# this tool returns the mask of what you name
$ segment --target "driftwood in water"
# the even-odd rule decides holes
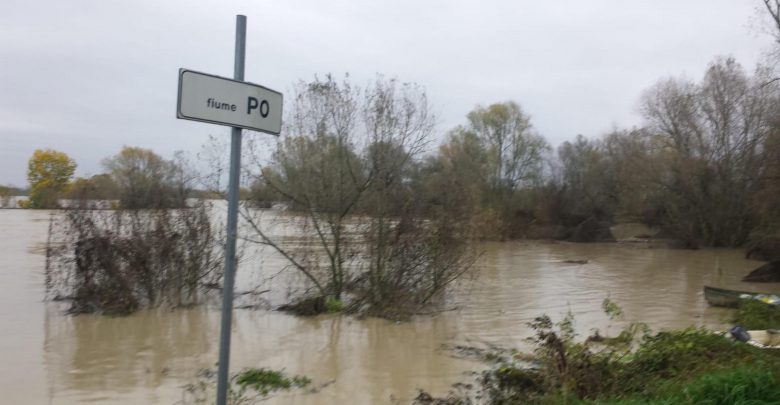
[[[588,260],[563,260],[562,263],[569,264],[574,264],[583,265],[588,263]]]

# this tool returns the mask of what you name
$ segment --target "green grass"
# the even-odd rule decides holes
[[[662,405],[685,404],[712,405],[767,405],[780,403],[780,387],[777,370],[769,368],[765,365],[743,366],[733,369],[703,374],[688,382],[678,381],[667,381],[660,389],[657,395],[645,397],[607,398],[602,400],[581,402],[582,404],[625,405]]]

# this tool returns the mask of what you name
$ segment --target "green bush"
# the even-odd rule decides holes
[[[733,321],[744,328],[749,330],[764,329],[775,329],[780,328],[780,307],[766,304],[756,300],[742,300],[737,310]]]
[[[626,364],[625,371],[628,376],[643,374],[651,374],[664,378],[673,378],[693,371],[702,366],[711,367],[714,362],[720,363],[733,361],[752,356],[751,347],[731,339],[727,339],[720,335],[704,329],[690,328],[679,331],[663,332],[646,338]]]
[[[505,363],[483,374],[481,386],[489,404],[552,403],[677,404],[681,403],[710,404],[752,403],[759,404],[779,402],[755,402],[754,400],[770,401],[780,393],[780,388],[768,388],[780,375],[780,356],[742,343],[704,329],[691,328],[677,331],[663,332],[643,337],[634,351],[592,348],[587,344],[572,342],[569,330],[571,319],[567,319],[557,325],[557,331],[548,317],[540,317],[532,324],[536,329],[536,358],[542,366],[538,369],[524,369],[518,365]],[[717,398],[729,398],[726,402],[718,402]]]
[[[630,404],[641,405],[705,404],[710,405],[741,404],[745,405],[780,404],[780,350],[760,349],[702,328],[694,328],[650,334],[644,324],[631,323],[615,338],[604,337],[596,333],[583,343],[575,341],[574,317],[570,313],[556,324],[546,315],[535,318],[529,325],[535,333],[531,340],[536,347],[532,359],[514,353],[511,357],[500,357],[493,368],[482,373],[476,392],[452,393],[446,398],[420,397],[414,404],[459,404],[482,403],[495,405],[524,404]],[[621,311],[610,300],[604,300],[605,313],[613,319]],[[746,307],[751,311],[766,311],[768,305]]]

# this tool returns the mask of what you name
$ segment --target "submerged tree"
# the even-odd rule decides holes
[[[317,289],[321,296],[331,296],[340,301],[347,281],[347,261],[355,255],[347,246],[347,224],[349,216],[355,213],[358,201],[367,189],[370,178],[364,169],[364,163],[355,152],[355,148],[360,90],[352,86],[347,82],[339,83],[329,76],[323,81],[317,79],[310,83],[298,83],[288,124],[289,135],[282,140],[272,158],[272,164],[260,171],[258,180],[277,194],[294,209],[302,211],[305,215],[305,226],[316,234],[317,245],[321,247],[328,259],[324,276],[316,261],[308,262],[303,259],[296,259],[293,252],[289,252],[271,240],[257,227],[262,243],[270,244],[283,254]]]
[[[543,153],[548,147],[545,139],[535,132],[530,122],[530,118],[516,102],[506,102],[493,104],[487,107],[479,106],[467,115],[468,125],[464,130],[472,132],[477,135],[484,145],[490,158],[489,163],[491,167],[490,182],[495,193],[510,193],[522,185],[527,183],[539,175],[543,158]]]
[[[94,201],[103,201],[114,200],[118,198],[119,190],[109,174],[100,174],[87,178],[77,177],[70,186],[66,197],[73,202],[80,204],[85,208],[98,205]]]
[[[542,169],[545,154],[549,147],[543,137],[534,131],[528,116],[516,102],[495,103],[487,107],[478,106],[467,115],[468,123],[452,130],[447,143],[441,147],[439,156],[428,161],[426,173],[434,178],[429,184],[453,186],[464,192],[463,201],[472,206],[477,203],[478,209],[468,209],[474,216],[475,223],[479,223],[484,236],[502,238],[514,237],[517,233],[518,223],[524,221],[528,211],[533,209],[533,205],[521,191],[531,188],[542,179]],[[432,195],[447,194],[449,189],[435,190]]]
[[[118,190],[118,197],[121,207],[130,209],[182,207],[186,205],[186,199],[189,192],[192,176],[187,175],[180,160],[166,160],[149,149],[125,146],[118,154],[103,161],[103,165],[110,175]]]
[[[414,177],[413,192],[424,199],[426,216],[447,216],[455,222],[471,222],[475,231],[482,237],[490,237],[495,233],[496,224],[491,222],[493,215],[485,214],[484,206],[486,206],[490,192],[489,178],[491,170],[488,164],[489,159],[488,154],[478,136],[472,132],[457,129],[450,132],[446,141],[440,146],[436,155],[430,156],[417,167]]]
[[[388,315],[387,308],[405,306],[404,311],[428,302],[467,267],[465,262],[454,265],[467,250],[451,251],[446,264],[436,249],[446,244],[453,245],[462,240],[422,220],[420,206],[410,187],[415,160],[426,144],[433,129],[434,121],[425,93],[418,86],[380,78],[363,90],[345,81],[339,82],[328,76],[323,80],[298,84],[288,123],[288,136],[280,142],[270,165],[262,170],[260,180],[292,208],[302,213],[303,227],[315,235],[316,253],[306,255],[269,237],[260,228],[258,218],[246,209],[244,215],[254,227],[259,237],[257,241],[271,246],[279,252],[312,283],[319,296],[341,301],[349,293],[349,309]]]
[[[13,194],[12,193],[13,189],[10,187],[4,186],[0,186],[0,208],[10,208],[11,198]]]
[[[733,58],[719,58],[711,64],[702,82],[698,84],[676,79],[661,82],[647,92],[643,98],[642,110],[652,134],[654,152],[653,169],[648,172],[655,191],[647,197],[657,206],[658,222],[671,233],[689,244],[701,244],[711,246],[736,246],[746,242],[754,220],[747,197],[753,194],[760,188],[756,175],[762,172],[764,164],[762,156],[770,129],[770,121],[774,116],[777,97],[776,85],[766,85],[766,71],[761,69],[751,78]]]
[[[558,149],[558,155],[561,165],[561,176],[560,181],[564,207],[559,214],[563,223],[570,225],[575,225],[589,218],[611,221],[616,209],[618,193],[617,192],[618,184],[615,180],[616,173],[612,164],[613,160],[605,154],[599,142],[590,141],[580,135],[572,142],[564,142]]]
[[[54,208],[58,207],[58,200],[67,189],[69,183],[76,169],[76,163],[65,153],[49,149],[43,150],[39,149],[35,151],[28,164],[27,178],[30,185],[30,208]]]

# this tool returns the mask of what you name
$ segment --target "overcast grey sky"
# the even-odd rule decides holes
[[[439,116],[438,135],[463,122],[465,114],[476,105],[515,99],[532,117],[533,124],[554,146],[579,134],[597,138],[614,126],[625,127],[642,124],[636,112],[639,94],[660,78],[681,74],[698,80],[715,55],[731,55],[751,70],[772,41],[754,27],[760,0],[606,0],[550,1],[510,0],[454,1],[392,0],[375,1],[305,0],[279,1],[152,1],[4,0],[0,6],[0,184],[26,185],[26,162],[36,148],[52,148],[66,152],[78,162],[77,176],[100,173],[100,160],[118,152],[122,145],[148,147],[169,158],[175,149],[196,153],[210,134],[228,137],[228,128],[175,119],[177,76],[180,67],[232,77],[235,14],[245,14],[248,19],[246,79],[285,92],[293,82],[329,72],[340,76],[348,71],[356,83],[364,84],[377,73],[424,85]]]

